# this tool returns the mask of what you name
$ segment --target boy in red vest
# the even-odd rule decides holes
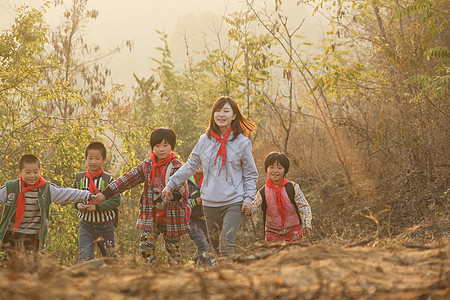
[[[11,250],[24,252],[28,255],[35,253],[44,247],[45,238],[48,230],[49,216],[49,207],[52,202],[57,203],[61,203],[71,201],[86,201],[90,199],[91,195],[88,191],[83,191],[70,188],[66,188],[60,187],[46,181],[41,175],[40,161],[35,155],[29,154],[21,157],[19,161],[19,166],[18,173],[20,178],[15,180],[9,181],[0,189],[0,203],[5,203],[5,205],[0,223],[0,247],[9,252]]]
[[[308,236],[312,235],[311,222],[312,217],[310,207],[297,183],[287,180],[285,177],[289,170],[289,160],[283,153],[271,152],[265,157],[264,167],[268,176],[266,183],[257,193],[252,203],[252,213],[256,212],[258,208],[262,207],[265,230],[265,238],[268,243],[283,242],[303,242],[303,228],[306,235]]]
[[[191,229],[188,233],[190,238],[193,240],[197,248],[197,252],[194,261],[200,265],[207,266],[212,266],[210,254],[210,246],[208,240],[206,221],[203,212],[201,193],[201,188],[203,180],[203,170],[201,166],[187,182],[189,190],[188,205],[191,210],[189,225]]]

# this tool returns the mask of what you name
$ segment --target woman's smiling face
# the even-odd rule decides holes
[[[229,103],[225,103],[225,104],[222,108],[218,109],[214,112],[214,121],[219,128],[220,128],[221,132],[222,133],[226,132],[231,125],[232,121],[236,118],[236,114],[234,113],[232,108],[230,104]]]

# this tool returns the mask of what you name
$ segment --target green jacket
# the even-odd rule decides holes
[[[38,201],[40,209],[41,220],[39,236],[40,245],[39,246],[41,250],[44,246],[45,240],[48,231],[49,217],[49,210],[51,202],[60,203],[71,201],[82,201],[90,198],[90,194],[89,191],[85,191],[69,188],[60,187],[47,181],[38,191]],[[0,188],[0,203],[5,203],[2,219],[0,221],[0,248],[4,237],[9,227],[11,221],[15,215],[17,198],[20,192],[20,186],[19,179],[8,181],[4,186]]]
[[[0,222],[0,247],[4,237],[9,227],[11,220],[15,217],[16,207],[17,198],[20,192],[19,185],[19,179],[15,180],[6,182],[7,195],[1,221]],[[51,196],[50,192],[49,183],[47,182],[38,190],[38,199],[41,215],[41,223],[39,235],[39,246],[41,250],[44,245],[46,235],[48,231],[48,224],[49,208],[51,201]]]

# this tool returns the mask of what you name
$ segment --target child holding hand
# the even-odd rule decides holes
[[[93,203],[98,204],[140,184],[145,183],[139,206],[139,214],[136,226],[142,229],[140,247],[144,260],[153,265],[156,261],[156,243],[159,235],[163,233],[166,250],[169,255],[169,263],[179,263],[181,259],[180,246],[181,236],[189,231],[188,219],[185,215],[189,213],[184,204],[187,199],[187,184],[183,182],[173,188],[173,199],[169,201],[161,197],[161,192],[169,180],[169,178],[183,165],[174,152],[176,141],[176,134],[171,128],[158,128],[151,133],[150,139],[151,149],[150,157],[134,168],[111,183],[100,193],[93,197]]]
[[[283,242],[303,242],[303,233],[302,226],[306,236],[312,236],[311,221],[312,218],[310,206],[305,197],[298,184],[288,180],[285,177],[289,170],[289,160],[283,153],[271,152],[265,157],[264,167],[268,176],[266,183],[257,193],[252,203],[252,213],[256,212],[262,206],[266,241],[270,243]]]
[[[19,179],[8,181],[0,189],[0,203],[4,203],[4,208],[0,224],[0,247],[8,252],[9,251],[23,252],[28,255],[34,254],[44,248],[45,240],[48,230],[50,207],[51,203],[62,203],[72,201],[89,201],[91,195],[89,191],[85,191],[69,188],[60,187],[45,180],[41,175],[41,166],[39,158],[31,153],[23,156],[19,159],[18,168]]]
[[[203,170],[201,166],[187,182],[189,190],[188,205],[191,210],[190,220],[189,224],[191,229],[188,233],[190,238],[193,240],[197,248],[196,259],[194,260],[201,265],[212,266],[210,254],[210,246],[208,241],[205,217],[203,213],[203,208],[201,194],[200,192],[203,180]]]
[[[94,247],[96,243],[103,257],[110,255],[115,255],[114,221],[118,216],[118,208],[121,203],[121,198],[119,194],[99,205],[95,205],[88,202],[75,202],[74,205],[78,211],[77,215],[80,219],[79,240],[79,262],[82,262],[94,259]],[[77,173],[73,184],[73,188],[89,191],[92,194],[96,194],[105,189],[105,187],[113,181],[112,176],[103,170],[103,166],[107,159],[107,153],[106,148],[102,142],[92,142],[86,147],[84,155],[89,170]]]

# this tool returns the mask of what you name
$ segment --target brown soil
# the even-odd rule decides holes
[[[36,270],[26,270],[27,266],[17,267],[3,265],[0,271],[0,299],[255,299],[450,299],[450,241],[446,239],[429,245],[403,245],[378,248],[364,246],[347,248],[324,245],[280,245],[271,247],[260,245],[253,255],[245,254],[236,257],[233,261],[221,262],[209,270],[198,269],[192,266],[146,268],[137,257],[121,258],[104,265],[101,261],[93,261],[89,264],[66,267],[60,267],[47,263],[42,259]]]

